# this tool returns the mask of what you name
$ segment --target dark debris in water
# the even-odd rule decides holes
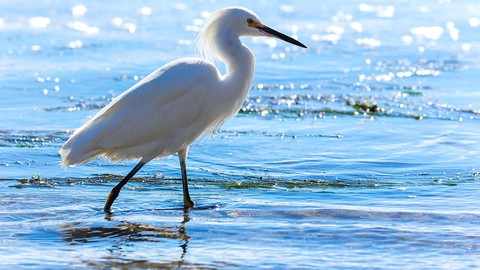
[[[377,101],[371,100],[368,100],[364,101],[347,101],[347,105],[351,106],[357,110],[358,111],[365,113],[383,113],[384,111],[384,109],[379,107],[376,102]]]
[[[36,174],[31,177],[27,179],[19,179],[19,184],[12,186],[16,188],[33,187],[51,187],[63,184],[61,180],[49,179],[42,178],[40,175]]]
[[[449,104],[443,104],[431,100],[429,96],[420,91],[416,87],[411,89],[393,92],[369,93],[357,93],[336,95],[332,94],[322,95],[310,93],[289,95],[283,93],[277,94],[252,93],[238,113],[248,115],[256,115],[266,118],[278,118],[311,119],[315,120],[319,118],[342,116],[364,117],[369,118],[373,116],[406,118],[418,120],[427,119],[433,119],[454,121],[473,120],[480,120],[480,109],[463,108],[459,108]]]
[[[223,186],[227,188],[234,189],[254,189],[263,188],[267,189],[274,188],[293,189],[302,188],[313,188],[317,187],[332,188],[340,188],[357,187],[362,186],[360,182],[337,181],[315,180],[297,180],[293,181],[289,180],[276,181],[272,180],[265,180],[263,181],[241,181],[230,183],[225,183]],[[371,183],[370,187],[375,187],[375,185]]]
[[[432,98],[437,89],[434,87],[424,83],[419,84],[415,77],[426,77],[439,76],[442,72],[462,71],[468,67],[466,63],[456,60],[434,60],[422,59],[415,61],[401,59],[397,61],[386,61],[369,64],[366,71],[353,69],[345,72],[345,75],[331,78],[320,78],[317,82],[303,83],[267,84],[261,83],[253,86],[249,97],[240,111],[241,114],[258,115],[262,117],[301,118],[322,118],[330,116],[349,116],[370,118],[374,116],[407,118],[416,120],[431,119],[456,121],[471,120],[479,120],[480,109],[463,108],[450,104],[439,103],[436,99]]]
[[[309,137],[320,138],[331,138],[340,139],[344,137],[339,134],[326,134],[310,133],[299,135],[291,133],[260,131],[251,130],[249,131],[240,131],[220,129],[213,132],[213,136],[219,136],[222,138],[238,137],[252,135],[258,135],[268,137],[276,137],[281,139],[288,138],[294,139],[301,138]]]
[[[262,176],[230,175],[224,175],[220,177],[210,178],[195,178],[189,179],[190,185],[206,185],[229,189],[281,189],[285,190],[306,189],[314,189],[357,188],[366,189],[389,188],[401,188],[411,186],[434,186],[441,185],[454,186],[480,180],[480,172],[473,170],[453,173],[441,172],[427,172],[409,173],[402,175],[367,175],[354,177],[350,179],[338,179],[334,177],[323,176],[324,179],[297,179],[267,178]],[[18,183],[10,186],[15,188],[38,187],[44,187],[89,185],[96,186],[113,185],[119,182],[124,176],[109,174],[103,174],[85,178],[45,178],[37,174],[29,178],[17,179]],[[180,187],[181,179],[175,178],[141,176],[132,178],[130,183],[133,189],[154,189],[159,188],[163,189],[172,187],[176,188]],[[1,182],[7,180],[11,181],[16,179],[0,179]]]

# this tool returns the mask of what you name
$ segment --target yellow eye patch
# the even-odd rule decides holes
[[[263,27],[264,25],[262,23],[258,22],[251,18],[248,18],[247,21],[248,26],[251,27]]]

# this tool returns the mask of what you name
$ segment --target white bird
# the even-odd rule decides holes
[[[85,163],[97,157],[106,157],[113,161],[141,158],[139,162],[127,176],[111,190],[104,207],[104,212],[111,213],[111,206],[122,188],[145,164],[154,159],[169,156],[177,152],[181,167],[184,207],[189,208],[195,206],[189,195],[185,162],[187,157],[189,146],[202,134],[214,131],[228,119],[236,115],[247,96],[253,79],[255,57],[249,48],[238,39],[245,36],[253,37],[258,36],[275,37],[306,49],[306,46],[294,39],[265,26],[254,12],[240,7],[230,7],[215,11],[197,38],[197,47],[204,58],[185,58],[173,61],[155,71],[110,102],[91,119],[75,131],[59,151],[63,166],[72,166]],[[208,59],[222,60],[226,66],[226,74],[222,75],[217,67]]]

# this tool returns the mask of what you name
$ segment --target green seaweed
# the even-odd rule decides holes
[[[378,106],[375,102],[371,101],[367,101],[363,102],[356,101],[352,104],[351,102],[347,102],[347,105],[349,105],[356,109],[358,111],[368,113],[380,113],[384,111],[383,109]]]
[[[267,189],[272,188],[283,188],[287,189],[302,188],[325,187],[343,188],[348,187],[353,187],[358,185],[354,183],[350,183],[342,181],[338,181],[330,182],[332,181],[314,180],[310,180],[288,181],[278,181],[266,180],[264,181],[241,181],[233,183],[229,183],[221,184],[220,185],[230,189],[242,189],[265,188]]]
[[[419,91],[416,91],[412,90],[410,91],[406,91],[402,92],[405,94],[412,95],[423,95],[423,93]]]

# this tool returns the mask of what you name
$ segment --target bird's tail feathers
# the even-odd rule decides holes
[[[73,166],[86,163],[100,155],[102,151],[100,149],[96,149],[88,151],[89,152],[81,153],[75,152],[73,148],[68,148],[64,146],[64,147],[61,148],[59,152],[61,156],[62,160],[61,159],[60,164],[62,167]]]

